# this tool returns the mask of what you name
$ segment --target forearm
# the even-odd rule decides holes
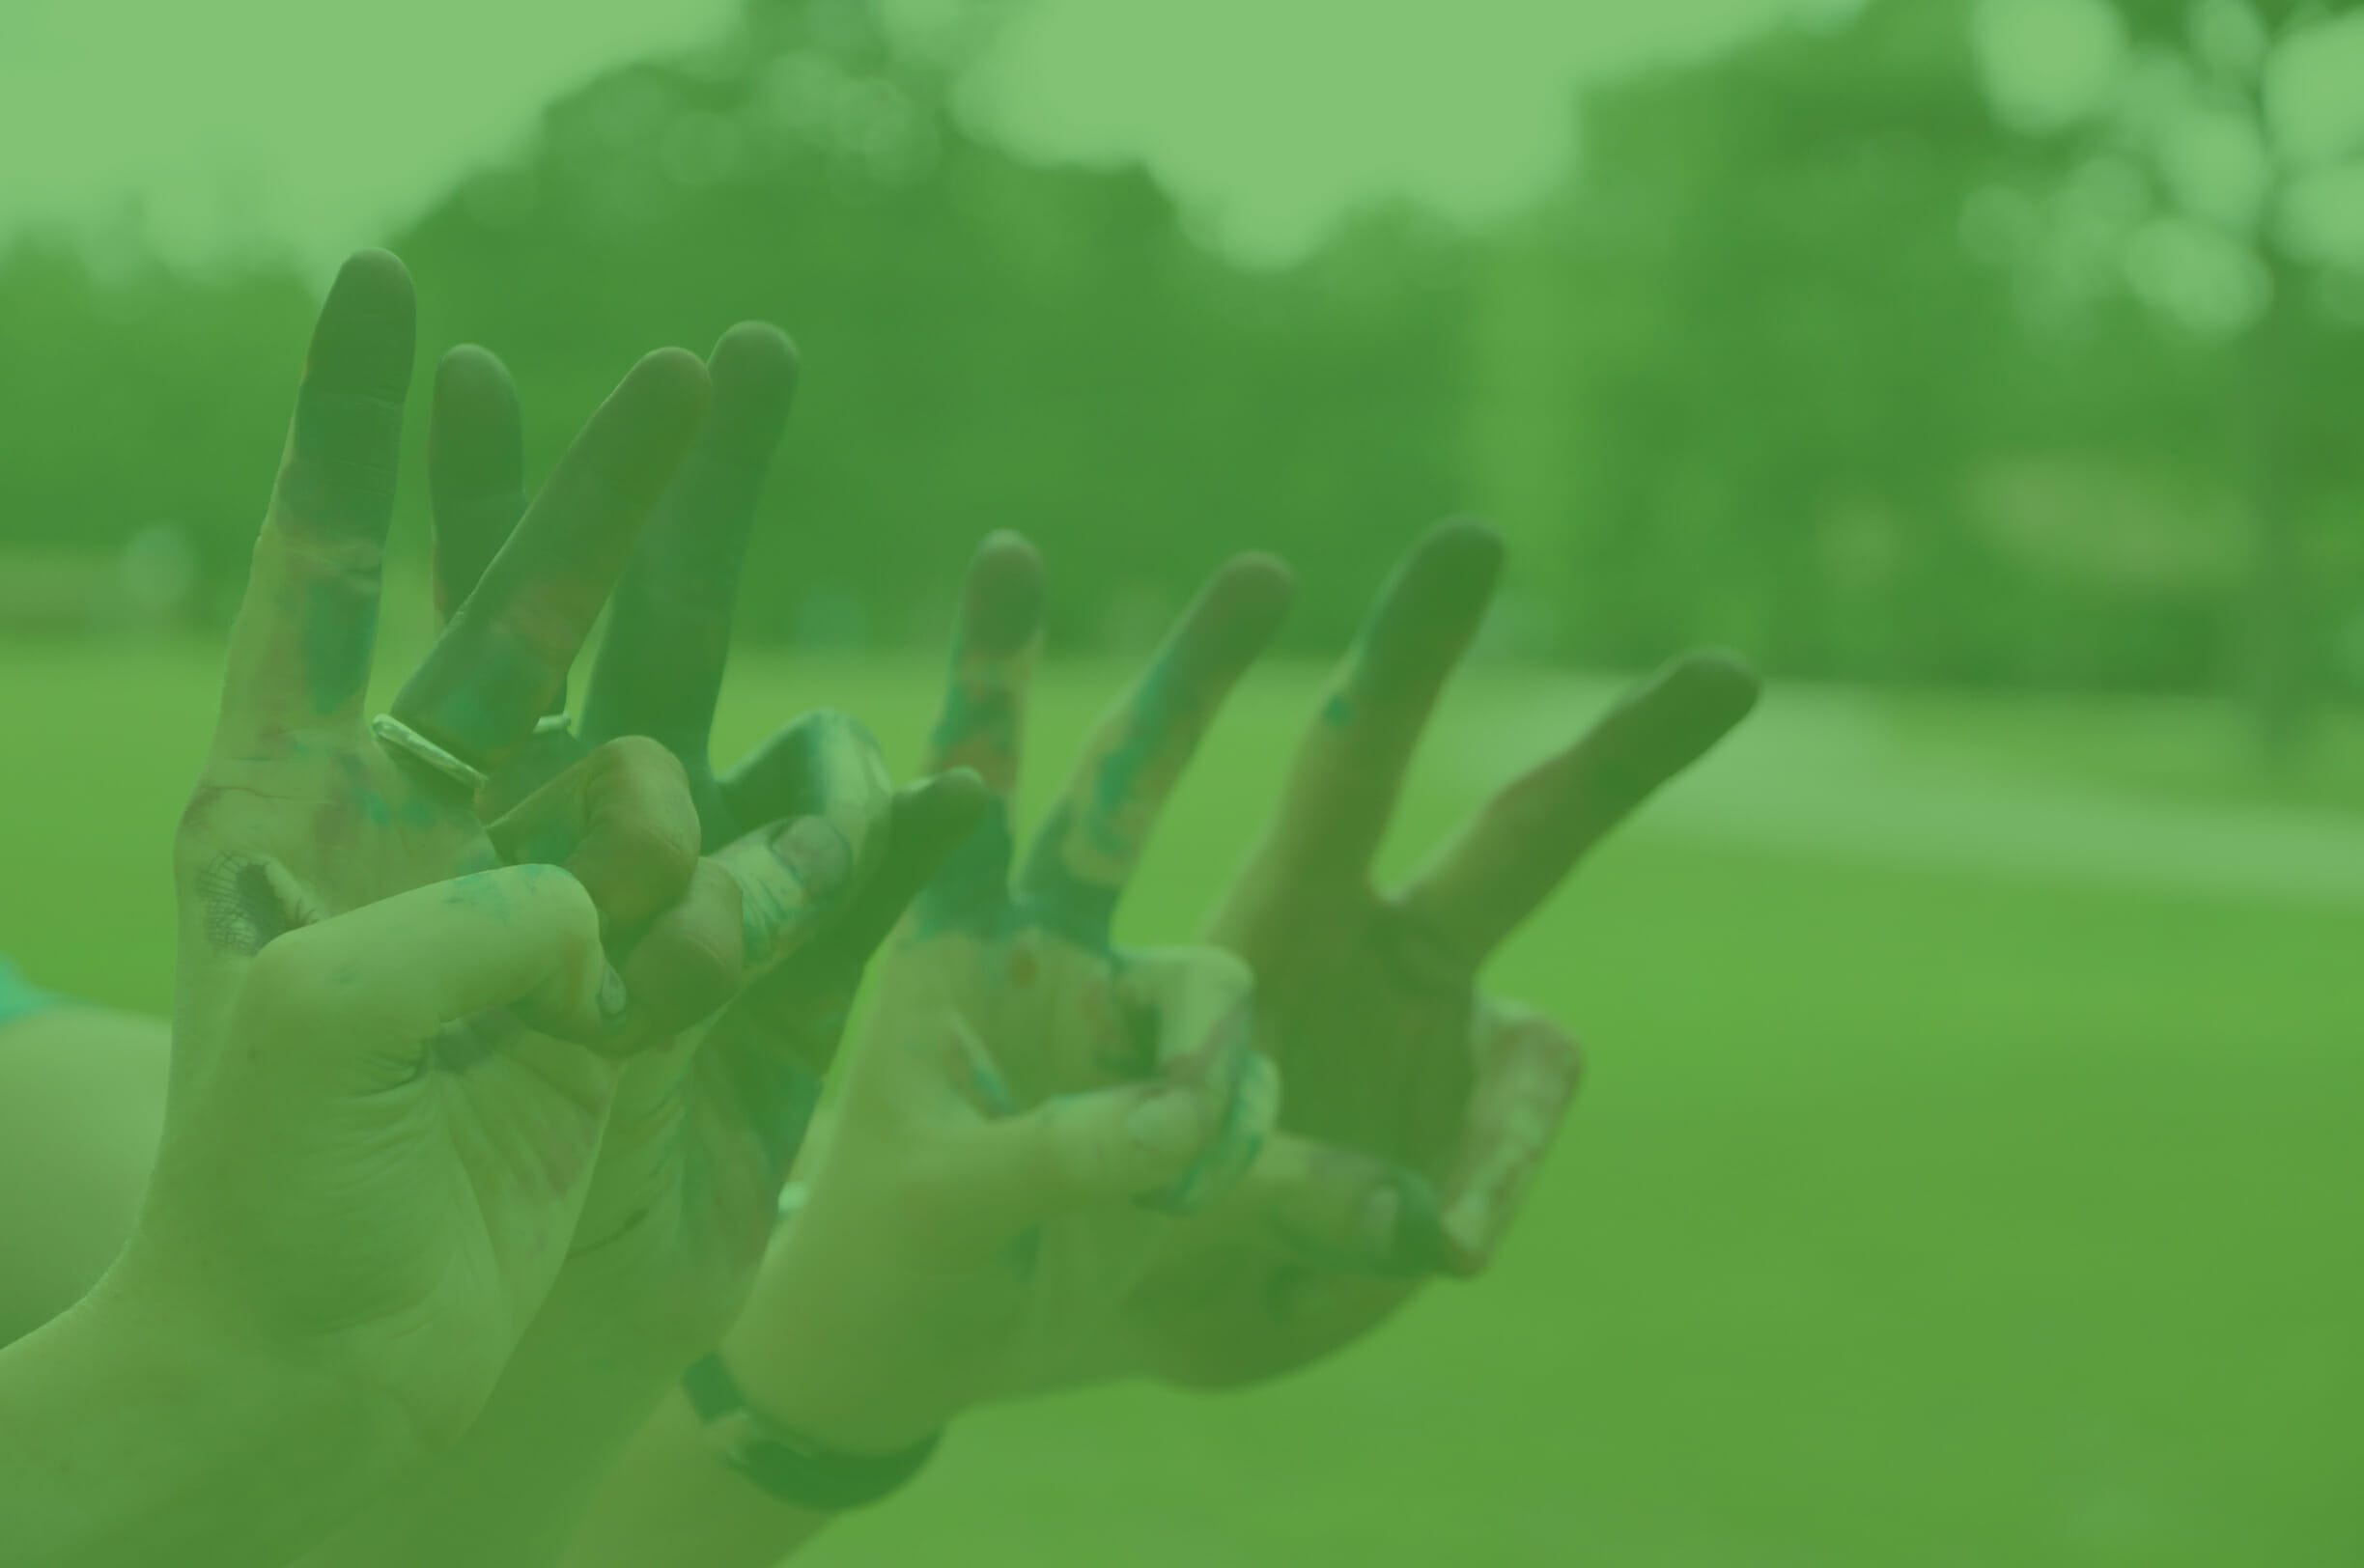
[[[383,1497],[327,1545],[304,1559],[307,1568],[515,1568],[557,1564],[606,1480],[672,1385],[673,1373],[576,1320],[564,1299],[553,1299],[519,1349],[491,1403],[464,1441],[397,1496]],[[641,1561],[691,1560],[660,1553]]]
[[[0,1210],[0,1346],[30,1332],[80,1300],[119,1253],[130,1232],[159,1137],[169,1052],[169,1028],[158,1020],[61,1004],[0,1024],[0,1190],[12,1194]]]
[[[376,1492],[395,1483],[416,1454],[404,1434],[371,1404],[323,1379],[187,1331],[187,1320],[163,1302],[143,1302],[110,1281],[83,1303],[0,1354],[0,1500],[11,1562],[21,1568],[114,1568],[130,1562],[209,1568],[284,1561],[326,1534]]]
[[[643,1568],[658,1561],[691,1568],[771,1568],[816,1537],[835,1516],[794,1507],[772,1498],[723,1461],[685,1398],[676,1392],[667,1396],[633,1442],[624,1462],[602,1490],[566,1562],[568,1568]]]

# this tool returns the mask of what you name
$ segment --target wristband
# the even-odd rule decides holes
[[[682,1378],[682,1386],[708,1438],[727,1465],[772,1498],[801,1509],[828,1513],[849,1511],[881,1501],[915,1479],[941,1443],[941,1432],[899,1453],[882,1456],[837,1454],[775,1424],[751,1407],[719,1355],[712,1355],[695,1363]]]

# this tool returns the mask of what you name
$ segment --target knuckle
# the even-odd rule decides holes
[[[606,742],[593,754],[598,767],[610,778],[623,778],[659,789],[678,789],[686,796],[689,783],[687,770],[678,756],[656,740],[642,736],[624,736]]]
[[[567,868],[532,862],[487,875],[503,878],[563,939],[598,941],[601,916],[595,900],[584,882]]]
[[[690,882],[698,863],[697,848],[670,825],[641,815],[605,824],[598,836],[604,841],[605,860],[619,880],[672,895]]]
[[[704,922],[684,924],[652,936],[631,961],[628,983],[634,997],[684,1023],[718,1011],[738,991],[742,973],[741,943]]]

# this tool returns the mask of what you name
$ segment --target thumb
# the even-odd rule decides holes
[[[996,1233],[1016,1234],[1049,1218],[1109,1204],[1148,1203],[1190,1172],[1224,1131],[1224,1107],[1216,1096],[1201,1087],[1156,1082],[1055,1097],[1027,1112],[985,1125],[975,1145],[971,1194]]]
[[[504,1008],[533,1029],[588,1043],[602,1039],[625,1003],[622,981],[612,975],[602,949],[598,910],[580,882],[557,867],[525,864],[421,887],[280,937],[258,954],[238,1003],[242,1030],[265,1052],[284,1045],[316,1059],[324,1048],[419,1064],[445,1024]]]
[[[1246,1179],[1204,1218],[1202,1234],[1263,1247],[1276,1246],[1295,1262],[1321,1274],[1411,1279],[1447,1271],[1451,1255],[1436,1186],[1421,1173],[1383,1159],[1290,1134],[1279,1134],[1265,1146]]]

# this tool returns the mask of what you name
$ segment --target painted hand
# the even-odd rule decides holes
[[[666,918],[646,945],[661,955],[672,993],[711,997],[719,1012],[638,1053],[624,1075],[563,1285],[573,1314],[673,1375],[718,1341],[744,1302],[772,1230],[778,1196],[835,1053],[867,962],[920,885],[973,826],[984,800],[973,780],[954,777],[893,792],[874,740],[858,722],[832,712],[810,714],[786,727],[732,771],[718,776],[710,759],[710,733],[725,668],[737,580],[767,471],[786,421],[797,374],[793,348],[774,327],[746,323],[726,334],[710,359],[713,413],[627,568],[585,702],[579,734],[548,724],[492,782],[494,798],[513,798],[599,747],[651,736],[677,761],[696,801],[707,860],[694,873],[700,892]],[[464,626],[475,612],[475,583],[527,510],[519,396],[499,361],[473,347],[447,355],[438,378],[431,442],[438,603]]]
[[[1286,796],[1265,840],[1211,922],[1210,939],[1247,960],[1257,982],[1259,1044],[1279,1060],[1288,1095],[1283,1130],[1229,1202],[1180,1235],[1134,1302],[1141,1362],[1184,1384],[1224,1386],[1265,1379],[1333,1353],[1385,1320],[1431,1275],[1477,1274],[1494,1254],[1578,1086],[1578,1048],[1561,1025],[1478,991],[1481,965],[1625,815],[1715,744],[1755,704],[1757,678],[1722,656],[1690,656],[1641,687],[1573,745],[1510,786],[1399,892],[1377,891],[1369,872],[1420,735],[1493,594],[1503,554],[1496,535],[1475,524],[1449,524],[1420,545],[1388,588],[1303,744]]]
[[[365,253],[340,274],[322,316],[231,649],[218,728],[176,843],[182,933],[171,1109],[152,1192],[122,1278],[232,1332],[337,1372],[432,1443],[450,1440],[473,1416],[558,1272],[582,1201],[625,1043],[667,1022],[661,944],[633,941],[686,896],[696,856],[695,817],[678,769],[654,745],[608,748],[486,828],[451,778],[374,741],[362,719],[414,332],[410,281],[393,257]],[[593,622],[637,531],[688,449],[707,406],[707,376],[691,356],[663,352],[641,362],[586,428],[461,620],[440,639],[393,704],[400,720],[457,757],[496,770],[521,747]],[[602,933],[623,960],[619,975],[602,959]]]
[[[1276,1110],[1277,1084],[1252,1048],[1247,974],[1237,962],[1210,951],[1128,953],[1112,945],[1112,916],[1156,817],[1220,701],[1269,635],[1286,601],[1286,576],[1269,561],[1242,561],[1218,580],[1104,727],[1013,883],[1011,813],[1023,707],[1040,632],[1040,563],[1024,542],[999,537],[980,550],[967,591],[947,708],[933,742],[937,767],[973,769],[995,795],[990,815],[924,893],[886,965],[878,1012],[855,1060],[836,1117],[811,1162],[805,1198],[729,1348],[730,1360],[757,1406],[816,1440],[857,1451],[890,1451],[919,1440],[979,1397],[1071,1380],[1096,1370],[1109,1323],[1178,1219],[1219,1198],[1252,1161]]]

